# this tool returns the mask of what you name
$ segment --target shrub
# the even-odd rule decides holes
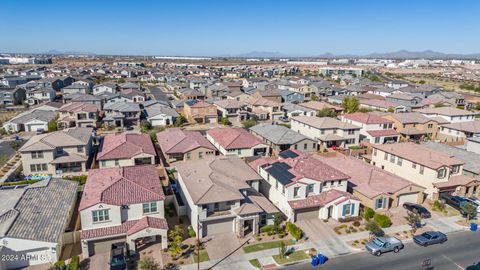
[[[68,180],[77,182],[81,185],[84,185],[86,183],[87,179],[87,175],[82,175],[78,176],[72,176],[64,177]]]
[[[70,270],[78,270],[79,268],[79,256],[73,256],[69,265]]]
[[[389,217],[385,215],[376,213],[374,216],[374,219],[378,224],[381,228],[386,228],[391,226],[391,221]]]
[[[353,226],[358,227],[361,225],[359,221],[357,220],[353,222]]]
[[[262,227],[261,226],[260,231],[262,233],[266,233],[273,232],[275,228],[274,225],[266,225]]]
[[[188,227],[188,233],[189,237],[196,237],[196,233],[191,225],[189,226]]]
[[[377,235],[382,232],[382,230],[378,224],[377,222],[373,221],[369,221],[366,225],[365,229],[376,235]]]
[[[372,218],[373,218],[375,214],[374,210],[368,207],[365,210],[364,214],[364,218],[368,221]]]
[[[302,230],[294,224],[290,222],[287,222],[286,227],[287,231],[297,240],[301,239],[302,235]]]

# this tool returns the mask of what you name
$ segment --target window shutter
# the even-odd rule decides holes
[[[346,206],[348,205],[343,205],[342,212],[342,216],[345,216],[346,210]]]
[[[383,208],[386,209],[387,207],[387,197],[384,197],[383,200]]]
[[[355,205],[353,202],[351,205],[351,215],[355,215]]]

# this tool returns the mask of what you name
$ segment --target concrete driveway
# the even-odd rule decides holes
[[[221,259],[228,255],[233,251],[239,247],[243,242],[248,239],[238,239],[236,235],[230,232],[231,233],[214,234],[216,235],[209,236],[204,239],[203,240],[210,259]],[[232,256],[240,255],[244,254],[243,249],[240,249],[234,252]]]
[[[318,219],[310,219],[308,220],[304,220],[298,221],[297,220],[296,225],[301,228],[305,235],[311,240],[320,240],[327,239],[335,237],[337,237],[337,235],[331,228],[331,227],[322,220]]]
[[[88,261],[86,264],[87,267],[81,269],[88,269],[92,270],[101,269],[108,269],[111,267],[109,266],[110,254],[108,253],[99,253],[101,254],[96,254],[93,256],[92,256],[87,259]]]

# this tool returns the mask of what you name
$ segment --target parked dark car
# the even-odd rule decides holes
[[[445,203],[458,210],[460,210],[460,207],[462,202],[466,202],[466,199],[462,197],[458,196],[444,195],[441,197],[445,202]]]
[[[409,211],[420,215],[423,218],[429,218],[431,217],[431,213],[424,207],[421,205],[407,202],[403,204],[403,207]]]
[[[110,270],[125,270],[126,268],[126,256],[125,258],[126,250],[126,244],[124,243],[116,243],[112,245],[110,260]]]
[[[426,246],[434,244],[443,243],[447,241],[448,240],[446,235],[438,231],[428,231],[418,235],[414,236],[413,239],[415,243],[422,246]]]

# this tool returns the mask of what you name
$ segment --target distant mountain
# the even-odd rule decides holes
[[[258,51],[253,51],[247,53],[235,55],[234,57],[247,58],[273,58],[286,57],[288,56],[279,52]]]
[[[50,50],[45,53],[45,54],[56,55],[94,55],[94,53],[87,52],[71,51],[63,51],[65,52],[54,50]]]

